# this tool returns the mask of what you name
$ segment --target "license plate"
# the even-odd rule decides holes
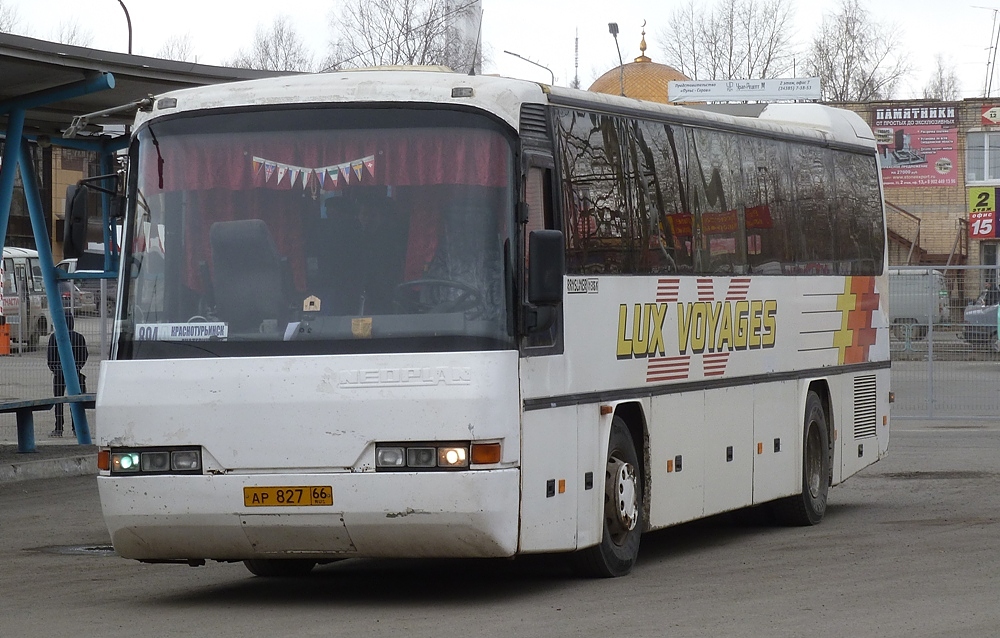
[[[332,486],[257,486],[243,488],[244,498],[244,506],[249,507],[272,506],[332,506],[333,502]]]

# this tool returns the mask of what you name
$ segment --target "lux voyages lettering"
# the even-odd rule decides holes
[[[630,326],[629,319],[629,307],[625,304],[620,304],[619,315],[617,353],[618,358],[625,358],[664,355],[665,351],[662,329],[668,306],[665,302],[660,304],[634,304],[633,318]]]
[[[678,303],[678,349],[680,354],[686,354],[689,348],[692,353],[714,352],[766,348],[771,348],[775,344],[777,300],[752,300],[750,301],[700,302]]]

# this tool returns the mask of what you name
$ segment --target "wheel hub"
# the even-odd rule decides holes
[[[638,519],[638,492],[635,469],[631,464],[612,457],[608,463],[608,479],[606,483],[606,494],[609,504],[613,505],[614,516],[610,517],[619,534],[634,530]]]

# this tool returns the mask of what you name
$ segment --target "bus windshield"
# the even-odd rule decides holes
[[[512,137],[486,116],[462,112],[423,109],[322,107],[175,117],[149,123],[137,133],[132,150],[131,225],[126,248],[125,300],[118,345],[118,358],[150,358],[505,349],[513,346],[506,252],[512,244],[514,191]]]

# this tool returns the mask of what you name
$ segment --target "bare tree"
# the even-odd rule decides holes
[[[310,71],[313,65],[313,57],[285,15],[278,15],[269,30],[262,25],[257,26],[253,43],[249,51],[240,50],[227,64],[236,68],[249,68],[276,71]]]
[[[16,7],[8,5],[4,0],[0,0],[0,32],[5,33],[13,33],[18,24],[20,19]]]
[[[708,74],[702,67],[701,59],[702,55],[701,38],[705,16],[703,4],[696,4],[696,0],[689,0],[688,4],[672,11],[667,28],[661,30],[659,36],[663,46],[666,62],[691,79],[708,79]]]
[[[71,20],[59,23],[56,34],[56,41],[63,44],[85,47],[89,47],[93,43],[94,36],[92,32],[82,27],[76,19],[69,19]]]
[[[935,68],[929,81],[923,90],[923,97],[927,99],[935,99],[945,101],[959,100],[961,93],[961,85],[954,66],[946,67],[943,55],[937,53]]]
[[[478,38],[463,32],[462,24],[471,24],[477,29],[479,20],[479,0],[348,0],[332,20],[333,31],[340,34],[340,38],[331,43],[331,52],[324,66],[328,69],[365,66],[396,65],[443,65],[462,70],[478,68],[480,62]]]
[[[821,25],[813,37],[807,61],[811,74],[820,78],[822,97],[826,101],[862,102],[892,98],[898,83],[910,71],[907,57],[903,50],[898,28],[894,25],[883,24],[875,21],[867,10],[862,7],[859,0],[842,0],[838,13],[824,15]]]
[[[197,62],[197,57],[194,53],[193,48],[193,41],[190,32],[181,36],[175,35],[168,38],[163,44],[157,53],[157,57],[162,59],[191,62]]]
[[[668,27],[660,32],[666,62],[693,79],[717,80],[779,77],[791,70],[794,52],[791,42],[790,29],[794,13],[790,0],[718,0],[714,7],[692,0],[672,13]]]

